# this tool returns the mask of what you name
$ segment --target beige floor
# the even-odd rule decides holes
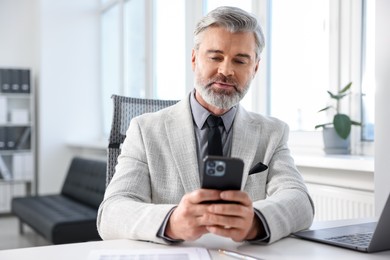
[[[6,215],[8,216],[0,216],[0,250],[9,249],[21,248],[39,246],[50,245],[50,243],[43,238],[28,227],[24,224],[24,235],[19,234],[19,224],[17,218]]]

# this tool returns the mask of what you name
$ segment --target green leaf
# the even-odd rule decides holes
[[[351,82],[347,84],[343,89],[338,92],[340,94],[344,93],[349,90],[352,84],[352,82]]]
[[[340,95],[336,95],[335,98],[336,99],[340,100],[341,99],[347,95],[348,94],[338,94]]]
[[[319,112],[325,111],[329,109],[330,108],[332,108],[332,106],[328,106],[318,111]]]
[[[332,125],[334,123],[328,123],[324,124],[320,124],[315,126],[315,129],[323,127],[321,128],[323,128],[329,125]]]
[[[340,100],[341,99],[345,96],[348,95],[343,93],[339,94],[336,94],[338,95],[331,93],[333,92],[327,91],[331,98],[336,100]]]
[[[336,95],[329,91],[326,92],[330,95],[331,98],[336,99]]]
[[[352,123],[349,117],[350,116],[348,116],[344,114],[338,114],[334,116],[333,124],[336,131],[341,138],[346,139],[349,135],[351,131],[351,127]]]

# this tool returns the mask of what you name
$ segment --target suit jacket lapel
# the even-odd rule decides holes
[[[185,192],[186,193],[194,190],[200,188],[200,182],[196,148],[196,143],[193,125],[193,121],[189,101],[189,96],[186,100],[181,101],[175,106],[170,115],[170,119],[166,121],[165,125],[174,162],[177,168],[181,178]]]
[[[252,121],[248,113],[247,113],[240,105],[235,118],[235,121],[233,127],[232,148],[231,157],[235,157],[240,158],[244,161],[244,174],[243,178],[242,187],[244,187],[247,179],[250,168],[254,162],[253,161],[256,154],[256,151],[259,145],[260,141],[261,126],[257,122],[257,124]]]

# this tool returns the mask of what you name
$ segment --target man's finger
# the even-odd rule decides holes
[[[198,204],[203,202],[219,200],[221,199],[220,195],[221,191],[216,190],[204,189],[198,189],[200,190],[196,190],[188,194],[189,196],[189,198],[188,198],[192,204]]]
[[[229,190],[230,191],[222,191],[220,194],[221,199],[224,200],[229,201],[236,202],[245,206],[252,206],[252,202],[247,193],[246,192]]]

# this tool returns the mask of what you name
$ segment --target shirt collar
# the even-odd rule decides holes
[[[199,103],[196,99],[195,96],[195,90],[196,92],[195,88],[191,93],[190,98],[190,103],[194,122],[199,129],[203,129],[206,121],[208,117],[211,113],[201,105]],[[226,132],[229,132],[233,123],[237,110],[237,106],[233,106],[230,110],[221,116]]]

